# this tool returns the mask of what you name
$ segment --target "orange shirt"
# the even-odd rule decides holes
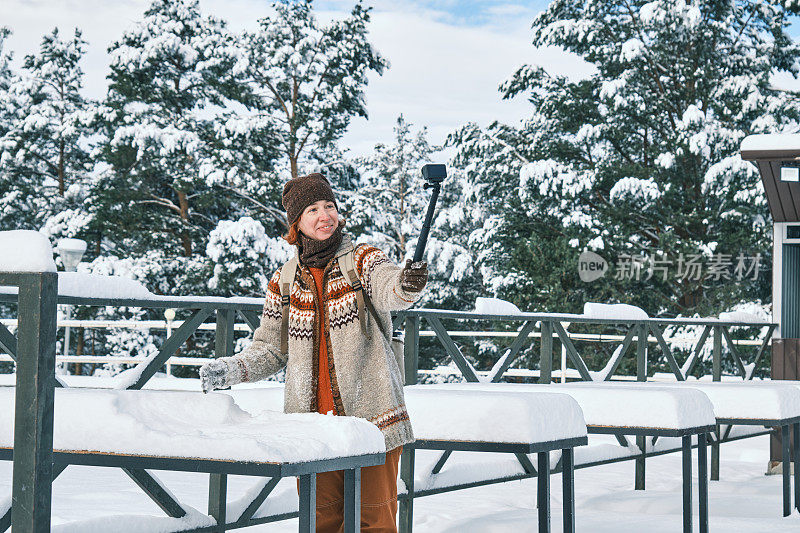
[[[318,367],[317,412],[323,414],[330,412],[336,414],[328,365],[328,360],[327,341],[328,333],[325,327],[323,307],[325,304],[323,301],[324,289],[322,285],[323,281],[324,269],[320,268],[309,267],[315,282],[316,287],[317,301],[319,305],[317,312],[319,316],[317,331],[315,333],[319,342]]]

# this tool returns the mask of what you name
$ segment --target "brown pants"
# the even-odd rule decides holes
[[[361,532],[396,533],[398,465],[403,446],[387,451],[385,464],[361,468]],[[333,471],[317,474],[316,509],[316,533],[343,533],[344,471]]]

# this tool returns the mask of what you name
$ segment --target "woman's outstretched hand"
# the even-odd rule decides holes
[[[226,387],[227,378],[229,371],[228,366],[224,361],[214,360],[207,363],[200,368],[199,373],[201,384],[201,388],[205,394],[213,390]]]
[[[409,258],[401,272],[401,288],[408,292],[420,292],[426,285],[428,277],[427,263],[423,261],[414,263]]]

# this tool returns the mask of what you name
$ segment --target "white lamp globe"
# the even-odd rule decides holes
[[[65,270],[73,272],[77,270],[77,267],[87,248],[87,244],[84,240],[70,238],[66,238],[60,240],[57,246],[57,250],[64,266]]]

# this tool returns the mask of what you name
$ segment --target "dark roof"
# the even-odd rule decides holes
[[[770,211],[775,222],[800,222],[800,182],[788,182],[780,180],[781,168],[784,162],[790,162],[795,165],[800,164],[800,143],[790,142],[800,137],[796,135],[786,136],[778,135],[748,136],[742,143],[741,157],[745,160],[753,161],[759,169]],[[770,141],[774,142],[775,148],[769,149]]]

